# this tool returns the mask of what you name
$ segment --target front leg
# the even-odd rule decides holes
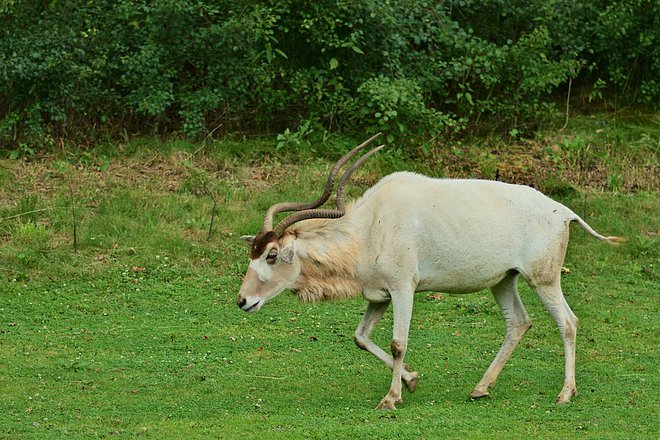
[[[376,409],[396,409],[395,404],[402,403],[401,392],[401,380],[405,370],[403,361],[407,348],[408,335],[412,313],[414,291],[411,289],[403,289],[396,292],[391,292],[393,309],[393,338],[391,343],[391,347],[393,362],[392,381],[390,389],[386,396],[382,400]]]
[[[386,364],[390,369],[394,369],[394,361],[392,356],[388,354],[371,340],[370,337],[375,325],[379,322],[388,306],[390,301],[382,302],[369,302],[367,309],[355,333],[354,339],[356,344],[359,348],[369,352]],[[419,374],[416,372],[411,372],[408,366],[404,364],[404,369],[402,373],[402,379],[409,391],[413,392],[416,387]]]

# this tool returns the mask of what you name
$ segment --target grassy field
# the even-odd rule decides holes
[[[299,303],[291,294],[283,294],[257,314],[245,314],[234,303],[248,255],[239,235],[258,232],[264,210],[275,201],[307,199],[317,194],[334,157],[351,143],[343,139],[330,140],[334,149],[320,153],[304,143],[273,151],[275,140],[230,140],[204,145],[174,141],[154,143],[146,141],[0,163],[0,439],[117,438],[512,438],[659,438],[660,432],[658,395],[659,223],[657,156],[660,135],[657,120],[621,122],[602,117],[578,119],[569,131],[509,145],[485,140],[424,149],[414,161],[395,148],[369,163],[354,179],[350,191],[354,197],[390,170],[413,169],[436,175],[490,177],[498,169],[505,180],[533,183],[582,214],[587,195],[586,219],[598,232],[627,236],[627,245],[613,249],[574,227],[565,266],[563,289],[581,325],[578,335],[577,382],[579,394],[569,406],[553,403],[563,381],[563,348],[555,323],[523,282],[520,293],[534,324],[504,369],[490,399],[471,401],[466,398],[496,353],[504,335],[504,320],[488,291],[465,296],[417,294],[406,361],[422,374],[418,387],[395,412],[373,410],[388,389],[391,374],[379,361],[354,346],[352,334],[367,304],[361,299],[315,304]],[[374,333],[375,341],[387,347],[391,334],[391,318],[387,315]],[[208,234],[214,199],[217,203],[213,230]]]

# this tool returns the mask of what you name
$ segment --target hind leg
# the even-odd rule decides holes
[[[548,285],[538,286],[534,287],[545,306],[557,323],[563,341],[565,353],[565,376],[563,388],[556,399],[557,403],[569,403],[572,396],[577,395],[575,379],[575,368],[576,336],[578,325],[578,320],[565,300],[560,285],[559,278],[553,283]]]
[[[491,288],[496,301],[501,310],[506,322],[507,327],[505,339],[498,353],[486,371],[483,377],[470,394],[470,398],[477,398],[484,397],[489,395],[488,389],[494,386],[501,370],[524,335],[531,326],[531,322],[518,294],[517,287],[517,281],[519,274],[516,272],[508,275],[499,283]]]

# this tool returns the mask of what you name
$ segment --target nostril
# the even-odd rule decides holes
[[[239,298],[239,301],[238,299],[237,304],[239,308],[243,308],[243,307],[246,303],[246,299],[244,298]]]

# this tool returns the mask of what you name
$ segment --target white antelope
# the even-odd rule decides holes
[[[318,209],[330,196],[338,170],[373,139],[376,135],[341,158],[331,172],[322,197],[313,203],[282,203],[274,205],[267,211],[262,230],[258,235],[242,237],[250,244],[251,259],[236,302],[243,311],[257,311],[269,300],[288,288],[307,301],[352,297],[362,292],[369,305],[355,333],[355,343],[381,360],[393,370],[391,388],[377,408],[392,409],[401,401],[401,380],[413,392],[419,376],[404,364],[415,291],[433,291],[451,293],[468,293],[490,288],[506,320],[506,337],[498,353],[470,395],[472,399],[487,396],[505,363],[531,324],[517,290],[517,279],[521,274],[537,293],[559,327],[565,350],[565,380],[556,402],[567,403],[576,393],[574,364],[578,321],[565,301],[560,285],[560,275],[569,236],[569,223],[575,221],[591,235],[610,244],[617,244],[622,238],[601,236],[568,208],[529,187],[490,181],[437,179],[406,172],[388,175],[348,206],[343,205],[343,188],[350,174],[368,157],[382,147],[375,148],[362,156],[345,172],[337,187],[336,210]],[[391,301],[393,308],[393,334],[390,355],[370,340],[370,334]],[[298,211],[285,218],[273,229],[273,215],[285,211]]]

